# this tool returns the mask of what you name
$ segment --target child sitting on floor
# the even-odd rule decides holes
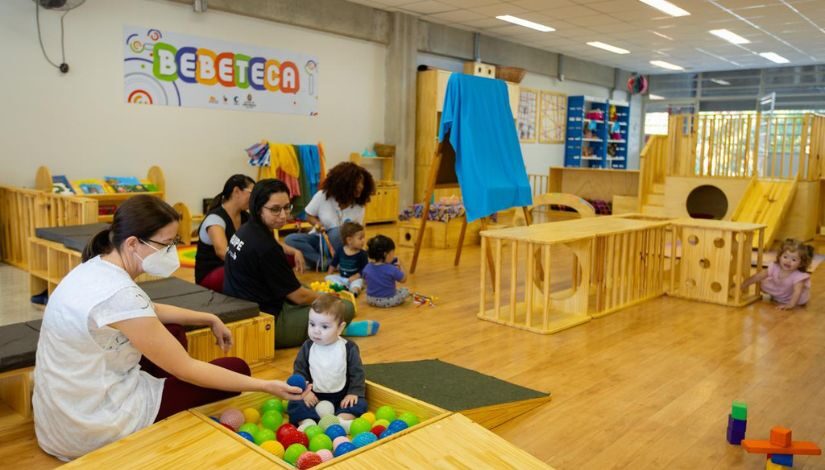
[[[776,308],[789,311],[797,306],[805,305],[808,301],[810,292],[810,274],[806,272],[814,256],[813,247],[793,239],[786,239],[778,253],[776,261],[769,266],[767,270],[762,271],[752,276],[743,283],[742,289],[746,290],[752,283],[761,282],[761,290],[779,304]]]
[[[410,296],[409,291],[405,288],[396,289],[396,282],[406,282],[406,275],[400,263],[394,255],[395,246],[393,240],[383,235],[377,235],[368,241],[368,254],[371,261],[364,269],[362,274],[367,285],[367,304],[378,307],[392,307],[402,304]]]
[[[287,410],[291,423],[296,424],[307,419],[311,419],[317,422],[320,418],[314,407],[321,399],[332,403],[339,418],[343,420],[351,420],[367,412],[367,403],[365,399],[365,376],[359,349],[356,344],[340,337],[347,323],[342,320],[345,310],[343,302],[336,296],[331,294],[323,294],[312,303],[308,320],[308,338],[299,351],[294,362],[294,373],[302,376],[312,385],[312,389],[304,395],[303,400],[289,401]]]
[[[363,249],[365,238],[364,227],[354,222],[346,222],[341,225],[339,232],[344,245],[342,249],[336,251],[330,264],[326,281],[343,285],[351,292],[357,296],[363,288],[364,281],[361,276],[362,271],[369,261],[367,254]],[[333,274],[337,269],[339,274]]]

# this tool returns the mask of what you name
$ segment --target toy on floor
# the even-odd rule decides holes
[[[432,297],[428,296],[418,293],[413,293],[412,296],[413,300],[413,304],[417,307],[423,306],[435,307],[435,301],[439,298],[434,296]]]
[[[328,281],[315,281],[310,284],[310,289],[317,292],[326,293],[335,293],[347,290],[345,286],[337,283],[332,283]]]
[[[728,417],[727,438],[728,443],[734,445],[740,445],[742,440],[745,438],[747,419],[747,406],[744,402],[734,401],[732,404],[732,410]]]
[[[742,439],[741,443],[742,447],[749,453],[755,453],[768,454],[770,458],[766,461],[766,468],[771,469],[778,469],[791,468],[793,464],[793,455],[821,455],[821,450],[814,442],[802,441],[792,441],[792,430],[780,426],[776,426],[771,429],[769,440]]]
[[[368,336],[375,335],[378,331],[380,327],[380,323],[373,320],[361,320],[359,321],[354,321],[346,327],[342,334],[344,336]]]

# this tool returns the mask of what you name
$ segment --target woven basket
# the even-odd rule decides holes
[[[520,83],[526,74],[526,70],[522,68],[514,67],[506,67],[502,66],[496,68],[496,78],[515,83]]]
[[[396,146],[394,145],[375,143],[374,146],[374,151],[378,157],[394,157],[396,150]]]

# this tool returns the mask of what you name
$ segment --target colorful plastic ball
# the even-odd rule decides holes
[[[245,432],[249,434],[254,437],[254,436],[259,430],[259,428],[257,424],[247,422],[247,423],[243,424],[238,430],[239,434],[241,432]]]
[[[334,405],[329,401],[323,400],[316,403],[315,410],[319,417],[323,418],[325,416],[330,415],[334,415],[335,409]]]
[[[370,430],[372,426],[370,422],[362,417],[361,418],[357,418],[353,420],[350,426],[350,435],[356,436],[362,433]]]
[[[273,430],[264,428],[266,429],[259,430],[257,434],[254,435],[254,439],[255,443],[259,445],[263,443],[263,442],[275,440],[276,436]]]
[[[328,415],[321,418],[318,424],[325,430],[333,425],[340,425],[340,421],[338,417],[334,415]]]
[[[282,403],[279,399],[272,398],[265,401],[261,407],[260,412],[262,415],[269,411],[276,411],[282,414],[285,408]]]
[[[334,457],[338,457],[352,451],[356,449],[355,445],[350,442],[344,442],[337,447],[333,453]]]
[[[378,426],[374,426],[371,430],[371,431],[376,437],[380,437],[381,433],[383,433],[386,429],[386,427],[379,425]]]
[[[220,419],[219,418],[214,416],[210,416],[210,419],[218,423],[220,423]]]
[[[375,442],[378,438],[372,433],[368,431],[357,435],[353,438],[352,443],[354,445],[358,448],[360,448]]]
[[[414,414],[410,412],[404,412],[397,418],[400,420],[405,422],[409,427],[413,427],[419,423],[418,417]]]
[[[266,441],[261,444],[260,447],[265,450],[280,458],[284,458],[283,457],[285,450],[283,446],[279,442],[272,440]]]
[[[389,429],[384,430],[379,436],[379,439],[383,439],[392,435],[394,432]]]
[[[307,385],[306,381],[304,377],[298,374],[293,374],[286,380],[287,384],[296,387],[300,388],[302,391],[306,389]]]
[[[221,425],[222,426],[229,430],[233,432],[237,432],[237,430],[233,428],[233,427],[229,425],[224,423],[220,423]]]
[[[333,445],[332,441],[329,436],[324,434],[320,434],[311,439],[310,442],[309,449],[314,452],[324,449],[333,450]]]
[[[317,455],[322,458],[322,462],[325,462],[332,459],[333,458],[333,454],[331,450],[322,449],[317,452]]]
[[[288,445],[282,458],[293,466],[297,464],[298,459],[303,453],[307,452],[306,447],[300,444],[293,444],[289,446]]]
[[[353,420],[343,419],[339,417],[341,427],[344,429],[347,434],[351,434],[350,431],[351,424]]]
[[[359,417],[362,419],[364,419],[368,421],[371,425],[375,423],[376,419],[374,413],[370,412],[366,412]]]
[[[377,426],[381,426],[385,427],[385,428],[389,426],[389,421],[382,419],[378,419],[373,423],[373,427]]]
[[[333,439],[333,450],[336,449],[341,444],[346,442],[350,442],[348,438],[345,436],[339,436]]]
[[[300,444],[306,447],[310,444],[305,434],[299,431],[295,430],[289,432],[284,438],[284,439],[279,441],[287,448],[293,444]]]
[[[251,442],[255,442],[254,438],[250,433],[242,431],[238,432],[238,436],[239,435],[245,439]]]
[[[274,410],[270,410],[263,414],[261,418],[261,425],[265,428],[275,431],[282,425],[283,420],[282,415],[278,412]]]
[[[387,428],[389,430],[393,431],[393,433],[395,433],[403,430],[408,428],[408,427],[407,423],[401,420],[393,420]]]
[[[347,434],[343,427],[337,424],[333,424],[326,429],[325,433],[330,439],[334,439],[341,436],[346,436]]]
[[[311,441],[313,437],[320,434],[324,434],[324,429],[319,426],[316,424],[309,426],[303,431],[307,436],[307,438]]]
[[[382,419],[390,422],[396,419],[396,411],[390,406],[386,405],[381,407],[376,410],[375,415],[377,419]]]
[[[322,459],[317,453],[313,452],[306,452],[299,456],[297,463],[297,468],[300,470],[308,469],[318,465],[322,463]]]
[[[245,408],[243,411],[244,416],[247,423],[256,423],[261,419],[261,415],[257,409],[253,408]]]
[[[290,423],[286,423],[277,428],[276,434],[277,440],[283,444],[283,438],[293,431],[297,431],[296,427]]]
[[[308,427],[313,425],[317,425],[317,424],[314,420],[310,419],[304,419],[299,423],[298,430],[304,432]]]
[[[220,418],[220,422],[231,427],[233,431],[237,431],[242,424],[244,424],[245,418],[243,414],[239,409],[231,408],[226,410],[221,414]]]

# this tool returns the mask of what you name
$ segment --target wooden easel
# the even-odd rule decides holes
[[[455,170],[455,152],[449,142],[449,133],[439,144],[431,164],[421,221],[416,237],[413,257],[410,267],[410,274],[414,273],[422,244],[432,198],[436,189],[447,189],[460,187]],[[468,222],[465,211],[462,221],[454,262],[454,267],[459,265],[461,255]],[[492,251],[492,247],[488,245],[486,257],[492,280],[494,278],[495,268]],[[531,217],[527,207],[522,207],[527,223],[531,222]],[[487,229],[487,218],[481,218],[481,230]]]

